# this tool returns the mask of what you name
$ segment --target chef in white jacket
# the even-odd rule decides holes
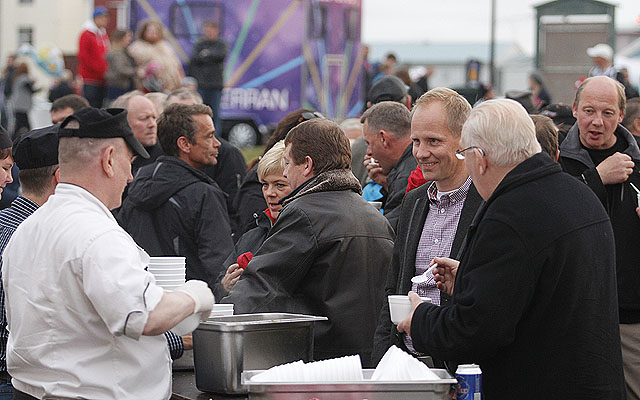
[[[115,221],[110,210],[119,207],[123,190],[131,180],[131,162],[134,156],[148,157],[147,153],[136,139],[127,123],[125,110],[84,108],[66,119],[61,125],[59,155],[60,181],[53,196],[19,226],[6,248],[3,258],[2,278],[5,289],[9,335],[7,350],[7,364],[18,399],[49,398],[128,399],[168,399],[171,394],[171,374],[170,359],[163,333],[194,313],[208,315],[213,305],[213,295],[204,282],[191,280],[174,292],[164,292],[146,270],[150,258]]]

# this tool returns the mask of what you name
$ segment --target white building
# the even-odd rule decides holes
[[[3,69],[8,55],[16,53],[20,46],[25,43],[33,45],[36,49],[46,47],[56,47],[62,51],[63,55],[70,55],[74,56],[77,52],[78,39],[81,32],[83,23],[89,19],[93,10],[94,0],[0,0],[0,65]],[[35,78],[37,87],[48,88],[51,83],[52,79],[30,59],[30,75]],[[38,95],[46,95],[46,89]]]

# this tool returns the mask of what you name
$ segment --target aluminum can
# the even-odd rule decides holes
[[[456,378],[458,382],[456,389],[456,400],[482,400],[482,373],[480,367],[475,364],[460,364],[456,371]]]

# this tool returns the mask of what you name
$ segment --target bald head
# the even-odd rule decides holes
[[[618,125],[623,120],[626,101],[623,86],[618,82],[606,76],[598,76],[586,79],[578,89],[573,107],[573,114],[577,121],[581,143],[587,148],[604,150],[612,147],[616,143],[615,131]]]
[[[135,136],[143,145],[147,147],[155,145],[157,141],[157,114],[153,103],[148,99],[140,95],[135,95],[128,100],[127,107],[128,114],[127,116],[127,120]]]

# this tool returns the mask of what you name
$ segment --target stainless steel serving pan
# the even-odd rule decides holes
[[[201,391],[232,394],[248,393],[241,383],[241,374],[245,370],[267,369],[273,366],[299,360],[308,361],[313,360],[313,332],[314,322],[326,320],[328,318],[296,314],[280,313],[264,313],[260,314],[245,314],[212,318],[206,322],[201,323],[193,333],[194,363],[196,386]]]
[[[325,400],[412,400],[419,399],[424,400],[449,399],[449,393],[452,385],[457,383],[456,379],[451,376],[449,372],[443,369],[430,369],[441,379],[437,380],[413,381],[370,381],[374,369],[363,369],[364,380],[351,382],[306,382],[302,383],[288,382],[269,383],[261,382],[251,382],[251,377],[263,371],[245,370],[242,375],[242,383],[248,390],[250,400],[308,400],[314,398]]]

